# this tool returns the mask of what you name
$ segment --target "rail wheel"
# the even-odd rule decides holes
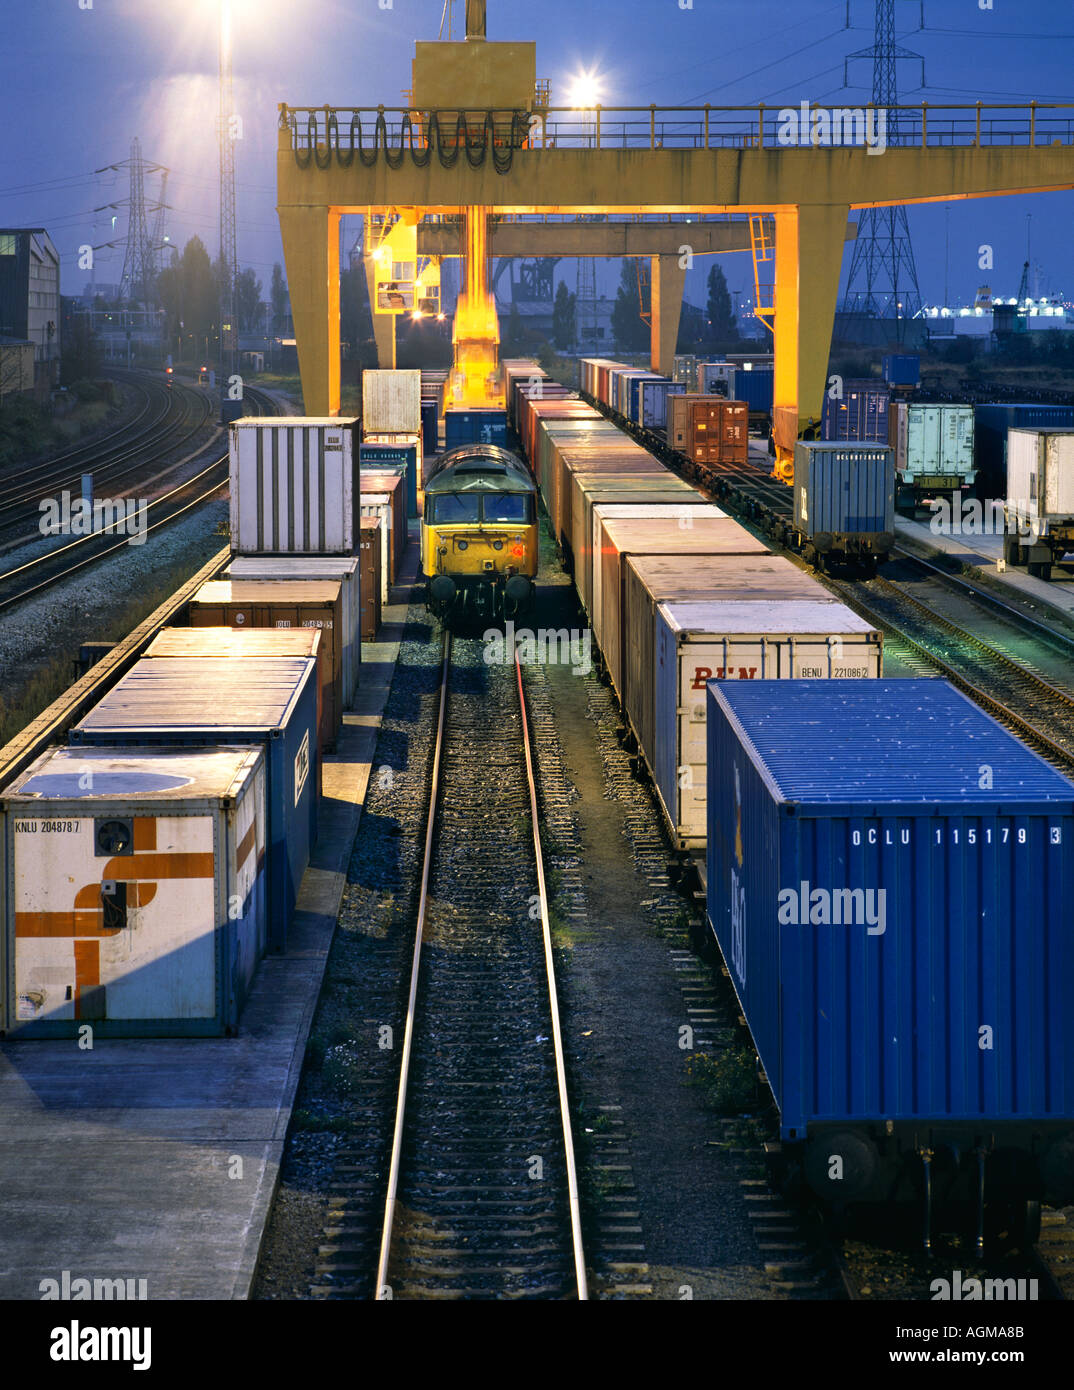
[[[1039,578],[1046,581],[1050,580],[1052,565],[1048,562],[1032,562],[1027,565],[1027,570],[1030,576]]]

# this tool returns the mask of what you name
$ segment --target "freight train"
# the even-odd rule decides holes
[[[654,453],[716,493],[724,493],[746,478],[751,490],[750,514],[786,547],[800,553],[821,571],[839,569],[870,577],[889,558],[895,543],[894,522],[896,479],[894,451],[884,443],[845,441],[799,443],[796,450],[792,488],[764,489],[762,472],[754,479],[748,457],[749,404],[720,397],[683,394],[681,386],[645,372],[603,359],[581,360],[582,393]],[[666,418],[666,429],[648,422]],[[655,404],[662,390],[664,405]]]
[[[882,637],[791,561],[772,554],[592,406],[527,363],[511,363],[508,408],[592,630],[599,663],[621,705],[623,743],[650,778],[670,837],[673,866],[685,887],[703,860],[705,924],[694,932],[698,950],[722,955],[779,1113],[779,1142],[768,1146],[774,1179],[847,1213],[870,1203],[917,1204],[927,1245],[939,1211],[969,1228],[977,1243],[1030,1245],[1039,1233],[1040,1203],[1074,1201],[1074,1022],[1066,1002],[1074,993],[1074,870],[1065,848],[1074,832],[1074,786],[944,681],[882,679]],[[934,757],[954,736],[951,757]]]
[[[424,510],[421,523],[421,578],[429,610],[440,617],[454,615],[478,618],[512,617],[524,611],[532,602],[538,563],[538,534],[535,484],[529,471],[518,457],[502,447],[488,444],[468,444],[446,451],[427,466],[424,479]]]

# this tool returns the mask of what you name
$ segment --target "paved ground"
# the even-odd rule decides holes
[[[263,962],[235,1039],[104,1041],[86,1053],[74,1041],[14,1042],[0,1046],[0,1299],[41,1298],[43,1279],[144,1279],[149,1299],[242,1299],[249,1296],[262,1233],[270,1209],[308,1034],[327,958],[406,613],[408,587],[393,594],[377,644],[363,644],[362,682],[355,711],[346,713],[338,751],[324,765],[324,798],[314,861],[304,879],[287,955]],[[407,585],[417,559],[412,545],[402,579]]]

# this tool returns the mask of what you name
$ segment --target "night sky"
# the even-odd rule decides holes
[[[4,6],[6,139],[0,164],[0,224],[45,226],[63,254],[63,293],[79,293],[89,277],[76,266],[76,247],[120,238],[119,249],[98,255],[97,281],[117,282],[122,268],[126,210],[93,214],[95,206],[127,197],[126,174],[93,175],[96,168],[127,158],[132,137],[140,137],[146,159],[170,166],[168,233],[180,247],[195,233],[217,255],[217,0],[80,0],[49,0]],[[873,4],[851,0],[849,30],[845,0],[693,0],[692,10],[680,10],[678,0],[543,0],[535,5],[489,0],[489,39],[538,39],[538,75],[551,80],[553,104],[564,102],[572,78],[581,68],[598,71],[605,104],[865,103],[873,75],[870,61],[853,61],[844,87],[844,57],[872,44]],[[277,102],[398,105],[409,82],[414,40],[437,38],[444,0],[393,0],[390,10],[368,0],[235,0],[235,105],[246,127],[236,150],[239,259],[257,270],[266,294],[273,261],[283,259],[274,207]],[[922,31],[917,0],[898,0],[900,42],[924,56],[924,89],[920,61],[900,62],[900,99],[936,103],[1074,101],[1074,10],[1069,0],[987,0],[925,0]],[[1026,254],[1027,212],[1032,214],[1032,253],[1039,292],[1074,297],[1071,257],[1074,192],[960,202],[909,211],[922,295],[940,302],[945,286],[945,236],[949,236],[947,279],[951,301],[970,302],[978,285],[989,281],[997,294],[1014,295]],[[722,259],[732,289],[752,293],[748,256]],[[706,266],[688,279],[687,298],[703,304]],[[976,252],[983,242],[994,246],[995,270],[979,271]],[[599,282],[601,292],[614,293],[619,264],[606,263]],[[158,180],[150,178],[145,193],[154,202]],[[457,0],[456,36],[465,6]],[[573,285],[573,264],[560,266]]]

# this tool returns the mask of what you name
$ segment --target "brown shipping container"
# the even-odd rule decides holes
[[[300,629],[311,628],[321,631],[323,641],[320,670],[323,705],[321,720],[322,730],[330,730],[330,743],[322,743],[323,748],[334,749],[343,710],[342,651],[343,641],[341,582],[335,581],[298,581],[218,580],[203,584],[190,602],[190,626],[195,627],[220,627]]]
[[[275,656],[315,658],[318,662],[318,724],[320,745],[323,749],[333,736],[326,724],[328,714],[324,704],[324,688],[331,675],[327,651],[320,628],[245,628],[192,626],[163,628],[144,653],[147,658],[187,658],[210,657],[240,659]],[[321,773],[322,760],[317,758],[318,779]]]
[[[622,633],[623,705],[646,756],[652,758],[655,744],[655,676],[656,609],[658,604],[703,601],[737,603],[829,603],[835,608],[842,607],[833,593],[787,559],[774,555],[720,555],[688,556],[680,555],[630,555],[623,564]]]
[[[391,552],[389,559],[389,583],[395,583],[401,571],[408,539],[407,504],[404,475],[392,472],[362,470],[362,492],[366,494],[387,494],[391,500],[392,523],[389,536]]]
[[[726,401],[716,396],[682,395],[669,397],[669,419],[668,436],[670,444],[695,462],[745,462],[748,454],[748,405],[744,402]]]
[[[609,519],[600,521],[600,555],[594,554],[592,618],[595,636],[617,693],[622,696],[621,639],[622,611],[622,558],[631,554],[650,555],[768,555],[768,548],[736,522],[725,516],[692,519],[689,528],[680,527],[675,520],[663,520],[658,513],[664,509],[654,508],[654,517],[645,519]]]
[[[361,641],[374,641],[380,628],[382,616],[381,592],[382,528],[376,518],[362,518],[359,550],[360,562]]]
[[[571,552],[574,581],[582,605],[588,613],[591,600],[592,580],[592,508],[596,505],[643,504],[659,506],[690,505],[704,500],[696,489],[666,470],[663,477],[655,478],[649,475],[573,473],[571,477]]]

